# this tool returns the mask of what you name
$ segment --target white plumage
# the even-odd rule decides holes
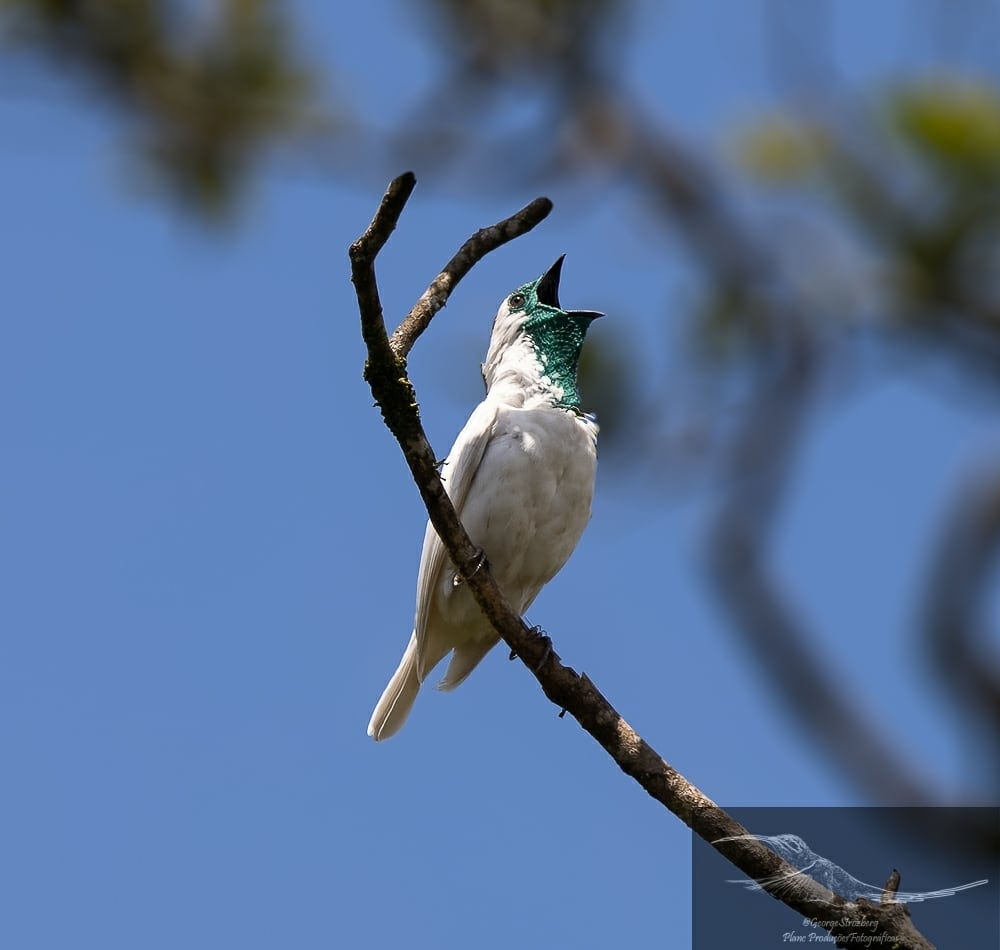
[[[563,311],[557,302],[561,257],[546,274],[508,296],[497,311],[483,373],[488,392],[459,434],[442,469],[442,481],[471,540],[484,551],[495,578],[516,612],[523,613],[573,552],[590,517],[596,467],[597,424],[580,410],[576,382],[577,360],[589,322],[600,314],[589,311]],[[401,728],[427,675],[451,651],[451,660],[439,688],[449,690],[461,684],[499,638],[456,573],[436,532],[428,521],[419,568],[414,629],[400,663],[372,714],[367,733],[377,740],[388,738]]]

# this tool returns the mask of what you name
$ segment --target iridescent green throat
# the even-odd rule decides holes
[[[579,409],[581,404],[577,383],[578,362],[587,330],[591,322],[591,317],[564,311],[536,302],[524,324],[524,329],[533,345],[543,373],[562,394],[554,403],[557,408]]]

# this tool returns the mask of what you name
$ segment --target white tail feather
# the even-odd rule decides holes
[[[391,737],[403,726],[411,710],[420,686],[417,671],[417,649],[415,631],[411,637],[399,665],[382,694],[372,714],[367,731],[368,735],[378,741]]]
[[[440,690],[449,691],[455,688],[465,681],[472,671],[496,644],[499,640],[491,638],[487,640],[478,640],[456,646],[446,672],[445,676],[436,688]]]

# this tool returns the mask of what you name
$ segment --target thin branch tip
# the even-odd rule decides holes
[[[482,228],[471,235],[428,287],[391,336],[390,345],[397,357],[404,358],[437,312],[444,308],[452,292],[466,274],[489,253],[532,230],[550,214],[554,206],[549,197],[539,196],[519,210],[495,224]]]
[[[404,208],[416,185],[416,177],[410,170],[394,178],[388,186],[372,220],[361,236],[350,247],[349,252],[356,280],[358,267],[373,264],[375,258],[385,245],[396,226]]]

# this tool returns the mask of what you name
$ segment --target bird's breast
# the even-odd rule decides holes
[[[460,516],[473,541],[484,549],[495,576],[516,610],[522,613],[540,590],[563,566],[578,542],[590,517],[596,469],[596,425],[586,417],[558,409],[523,409],[504,407],[498,414],[491,437]]]

